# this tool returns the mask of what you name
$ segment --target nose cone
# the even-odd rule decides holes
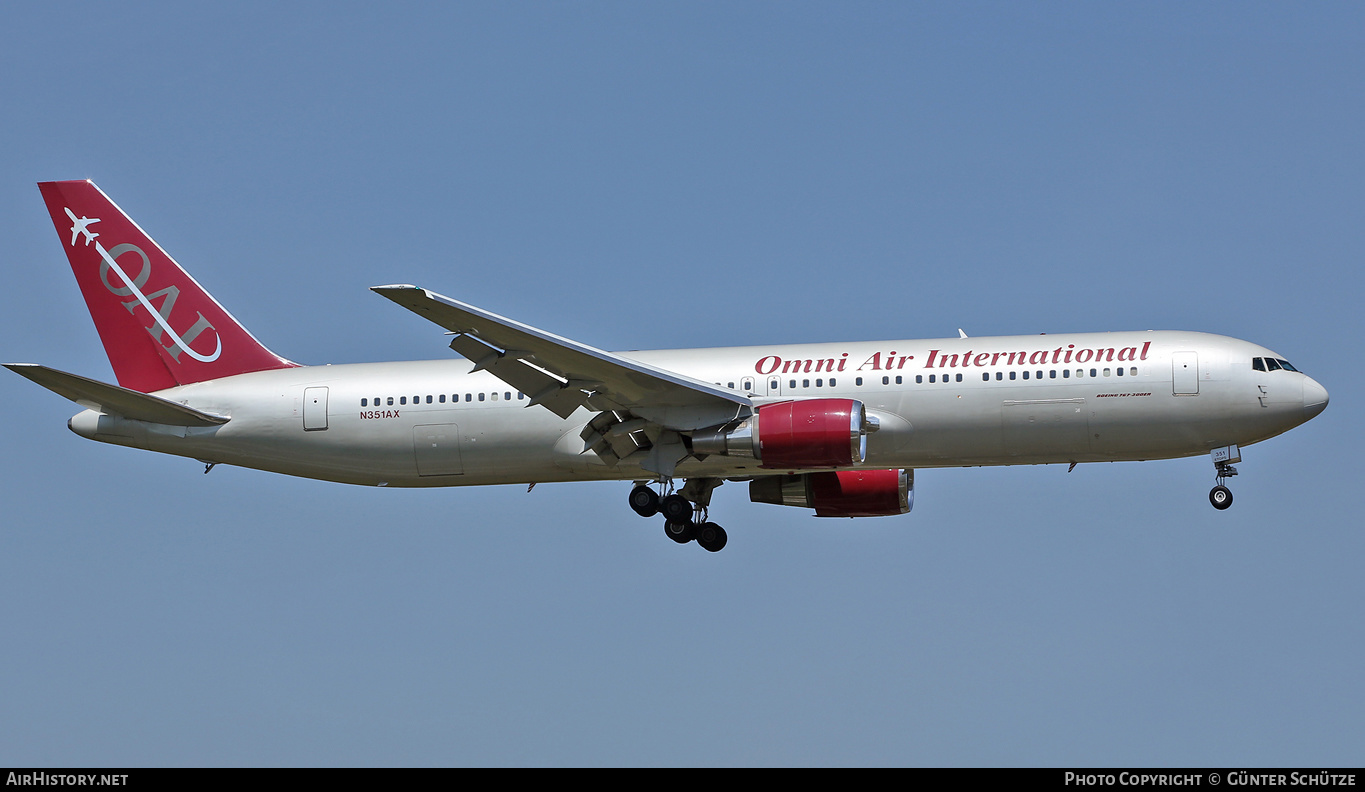
[[[1311,378],[1306,377],[1303,387],[1304,394],[1303,399],[1305,420],[1311,419],[1321,413],[1327,406],[1329,399],[1328,393],[1324,387]]]

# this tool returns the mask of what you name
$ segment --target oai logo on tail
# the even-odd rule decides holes
[[[216,347],[211,355],[200,355],[188,345],[205,330],[214,330],[213,326],[201,314],[199,320],[187,334],[190,338],[184,339],[169,325],[168,318],[180,290],[174,285],[153,295],[163,297],[163,308],[158,310],[140,288],[150,276],[150,260],[143,250],[129,243],[116,246],[117,255],[112,255],[95,239],[100,235],[90,230],[89,225],[100,222],[99,218],[78,217],[66,206],[65,213],[73,221],[71,243],[74,248],[79,237],[84,236],[86,247],[92,243],[104,262],[100,276],[108,290],[117,296],[132,295],[151,315],[156,325],[147,328],[159,342],[162,332],[168,335],[173,345],[165,348],[177,361],[181,351],[200,362],[209,363],[218,359],[222,351],[221,338],[214,332]],[[136,281],[128,276],[116,261],[117,256],[127,252],[137,252],[142,258],[144,266]],[[118,287],[108,281],[107,270],[113,270],[125,286]],[[131,311],[132,303],[125,303]]]

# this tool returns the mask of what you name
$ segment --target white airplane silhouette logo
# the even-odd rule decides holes
[[[79,235],[85,235],[85,244],[88,246],[100,234],[89,231],[88,226],[94,223],[101,222],[99,218],[92,219],[87,217],[77,218],[70,208],[65,208],[65,212],[73,222],[71,245],[74,246]]]

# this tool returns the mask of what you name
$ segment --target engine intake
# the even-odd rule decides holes
[[[815,509],[817,517],[855,517],[888,516],[908,513],[913,508],[913,470],[903,469],[819,472],[759,478],[750,482],[750,500],[755,502]]]
[[[843,467],[862,464],[866,456],[866,434],[877,429],[877,421],[869,418],[861,400],[830,398],[789,401],[762,405],[751,418],[696,433],[691,437],[694,454],[716,454],[757,459],[764,468],[810,468]]]

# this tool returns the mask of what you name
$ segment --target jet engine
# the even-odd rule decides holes
[[[691,438],[693,453],[699,455],[717,454],[757,459],[764,468],[812,468],[841,467],[861,464],[866,456],[867,434],[878,429],[878,420],[867,415],[863,403],[854,399],[830,398],[788,401],[762,405],[749,418],[694,433]]]
[[[903,469],[821,472],[772,476],[755,479],[750,482],[750,499],[754,502],[816,509],[816,517],[854,517],[889,516],[908,513],[913,507],[913,470]]]

